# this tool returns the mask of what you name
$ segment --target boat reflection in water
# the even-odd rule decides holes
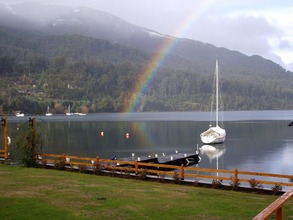
[[[215,144],[213,145],[203,145],[203,146],[199,148],[200,152],[200,154],[205,155],[209,158],[210,162],[210,163],[214,160],[216,160],[216,168],[218,171],[219,167],[219,158],[223,156],[225,154],[226,150],[226,148],[224,144]],[[217,175],[218,177],[218,172]]]
[[[224,144],[217,144],[213,145],[203,145],[203,146],[199,148],[200,152],[202,155],[206,155],[210,160],[211,161],[215,159],[217,159],[221,157],[225,154],[226,150],[226,148]]]

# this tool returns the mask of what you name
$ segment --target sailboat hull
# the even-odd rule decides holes
[[[54,114],[50,112],[50,107],[48,105],[47,110],[47,111],[45,115],[48,116],[52,116]]]
[[[226,131],[218,126],[214,127],[211,127],[206,131],[202,133],[201,134],[200,136],[203,143],[206,144],[216,144],[223,143],[225,141],[226,135]]]

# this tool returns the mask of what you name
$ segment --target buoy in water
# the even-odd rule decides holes
[[[102,136],[104,136],[104,132],[103,131],[99,134]]]
[[[130,135],[131,134],[127,133],[125,135],[126,139],[129,139]]]

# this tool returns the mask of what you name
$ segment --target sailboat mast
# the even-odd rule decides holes
[[[218,89],[219,91],[218,84],[218,60],[216,60],[216,71],[215,69],[216,73],[216,126],[218,126],[218,91],[219,93]]]

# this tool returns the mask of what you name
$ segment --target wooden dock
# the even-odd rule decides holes
[[[156,155],[152,157],[153,156],[137,156],[133,155],[129,157],[119,158],[117,158],[117,160],[122,161],[133,161],[131,162],[139,161],[137,162],[156,164],[180,166],[182,165],[187,166],[191,166],[199,163],[200,159],[199,155],[197,154],[177,153],[174,154],[159,156]],[[165,169],[165,168],[159,167],[158,169],[166,170]],[[118,165],[116,166],[126,166],[124,165],[116,164]],[[147,166],[144,168],[148,168]]]
[[[199,163],[200,159],[200,158],[198,154],[196,154],[177,153],[176,154],[161,156],[162,157],[158,157],[158,163],[160,164],[173,165],[177,165],[179,166],[183,164],[185,166],[189,166],[194,165]]]

